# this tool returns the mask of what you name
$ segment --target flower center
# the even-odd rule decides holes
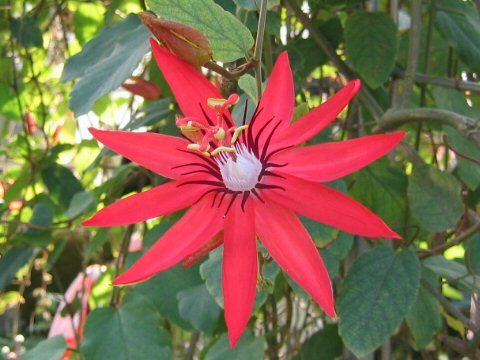
[[[229,190],[236,191],[249,191],[255,187],[258,182],[258,178],[262,169],[262,164],[259,159],[242,144],[237,144],[235,147],[235,153],[221,153],[219,157],[215,159],[220,170],[224,184]]]

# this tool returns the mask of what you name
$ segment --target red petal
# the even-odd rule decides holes
[[[287,150],[276,155],[272,161],[278,163],[285,163],[289,164],[281,171],[309,180],[319,182],[327,182],[340,178],[364,167],[386,154],[396,146],[402,139],[405,135],[405,132],[397,132],[391,134],[370,136],[339,142],[324,143],[318,145],[301,147]]]
[[[261,111],[252,126],[253,135],[255,136],[269,120],[273,118],[271,126],[275,126],[280,121],[278,130],[287,128],[292,118],[295,100],[295,96],[293,78],[287,52],[283,52],[276,62],[269,79],[264,93],[257,108]],[[269,131],[266,131],[260,140],[261,146],[266,139]]]
[[[223,213],[220,213],[220,209],[212,208],[212,197],[207,196],[197,204],[193,205],[181,219],[174,225],[131,267],[127,271],[116,278],[113,282],[114,285],[129,284],[145,280],[157,273],[173,266],[184,259],[188,255],[195,251],[220,231],[223,225]]]
[[[173,181],[168,183],[158,186],[144,192],[139,193],[120,200],[102,209],[91,218],[81,223],[85,226],[115,226],[132,224],[171,213],[177,211],[190,205],[198,199],[209,187],[205,185],[192,185],[178,186],[184,181]],[[190,179],[184,180],[189,182]]]
[[[182,112],[186,116],[193,116],[201,121],[205,118],[201,110],[200,103],[204,108],[208,115],[209,114],[212,120],[215,120],[215,113],[207,105],[207,98],[224,98],[216,87],[195,68],[190,64],[175,56],[165,49],[160,46],[157,41],[151,38],[150,42],[153,53],[157,63],[172,91],[177,101]]]
[[[277,263],[303,288],[310,294],[329,316],[334,317],[335,313],[332,287],[328,273],[319,253],[310,236],[295,214],[290,210],[271,201],[266,200],[265,204],[255,204],[255,211],[256,229],[261,241]]]
[[[271,189],[261,192],[267,197],[299,213],[319,222],[335,227],[350,233],[368,237],[402,238],[393,231],[376,215],[364,206],[356,201],[343,194],[324,185],[305,180],[284,173],[280,173],[284,178],[269,177],[268,184],[277,185],[286,189],[285,191],[280,189]]]
[[[256,289],[258,267],[257,266],[257,256],[253,201],[250,200],[245,204],[244,211],[240,207],[239,201],[231,207],[225,222],[222,283],[224,296],[225,318],[231,345],[232,349],[240,337],[246,326],[250,317],[254,304]]]
[[[276,143],[276,147],[278,148],[286,146],[298,145],[308,140],[317,134],[332,122],[347,105],[355,94],[360,90],[361,84],[360,80],[353,80],[347,84],[344,88],[319,106],[308,113],[282,132],[278,137]]]
[[[174,179],[178,178],[185,172],[185,168],[173,169],[175,166],[196,161],[192,154],[177,150],[185,150],[189,142],[181,138],[160,134],[144,132],[106,131],[90,128],[89,130],[95,138],[109,148],[136,163],[163,176]]]

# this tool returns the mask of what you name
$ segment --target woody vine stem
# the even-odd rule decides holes
[[[255,74],[257,93],[257,98],[260,99],[262,94],[262,63],[261,61],[263,45],[264,36],[266,20],[267,8],[267,0],[262,0],[261,4],[260,9],[257,32],[256,37],[254,53],[253,58],[256,64],[255,70]]]

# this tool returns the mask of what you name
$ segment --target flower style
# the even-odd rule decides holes
[[[335,317],[332,287],[326,268],[309,234],[296,215],[300,214],[350,233],[368,237],[401,238],[378,217],[363,205],[320,183],[337,179],[364,167],[393,149],[404,136],[403,132],[371,136],[345,141],[298,147],[331,123],[360,89],[360,80],[353,80],[326,102],[291,124],[294,105],[294,86],[287,53],[282,53],[276,63],[264,93],[253,116],[247,120],[245,114],[242,126],[236,126],[227,109],[239,99],[235,94],[223,101],[217,88],[192,66],[171,54],[151,39],[154,57],[170,86],[185,117],[176,119],[184,138],[153,133],[90,130],[94,137],[106,146],[148,169],[173,180],[144,192],[130,196],[104,208],[83,224],[90,226],[115,226],[135,223],[190,207],[183,217],[174,225],[129,269],[114,280],[115,285],[135,283],[146,279],[211,246],[212,239],[224,239],[222,281],[224,296],[225,318],[232,348],[245,328],[254,305],[258,270],[256,240],[257,236],[273,258],[289,276],[305,289],[330,317]]]

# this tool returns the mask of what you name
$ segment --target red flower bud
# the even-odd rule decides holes
[[[144,98],[148,100],[153,100],[158,99],[161,95],[161,90],[158,86],[151,82],[143,79],[139,77],[133,77],[128,80],[130,81],[125,83],[121,86],[125,89],[136,95],[142,96]]]
[[[38,129],[35,119],[34,115],[32,113],[28,112],[27,112],[24,117],[25,125],[26,128],[28,133],[30,134],[34,134]]]
[[[57,125],[52,136],[52,139],[54,142],[58,140],[60,134],[63,127],[63,125]]]
[[[161,45],[177,56],[195,66],[201,66],[210,61],[212,57],[212,51],[210,43],[206,36],[199,31],[187,25],[172,21],[159,18],[148,12],[143,12],[138,15],[143,23],[159,41]]]

